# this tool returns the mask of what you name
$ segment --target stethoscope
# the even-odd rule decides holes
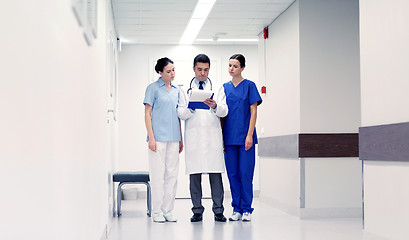
[[[189,89],[187,90],[187,94],[189,94],[189,93],[192,89],[192,82],[193,82],[195,78],[194,76],[190,82]],[[210,88],[211,86],[210,90],[212,91],[212,82],[210,78],[207,78],[209,83],[210,83]]]

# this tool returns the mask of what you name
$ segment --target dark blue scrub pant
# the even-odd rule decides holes
[[[251,207],[253,199],[253,180],[255,164],[255,144],[247,151],[245,151],[245,145],[225,145],[225,163],[228,177],[230,184],[231,193],[232,197],[232,203],[233,211],[241,213],[248,212],[253,213],[253,208]]]

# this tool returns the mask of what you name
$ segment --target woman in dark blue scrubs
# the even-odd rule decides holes
[[[245,57],[240,54],[235,54],[229,58],[229,72],[232,77],[232,80],[224,84],[225,94],[229,112],[224,120],[223,129],[223,133],[225,149],[225,161],[227,173],[229,179],[232,198],[233,213],[229,220],[234,221],[241,220],[246,221],[250,221],[253,208],[251,207],[253,199],[253,179],[255,164],[255,144],[257,144],[257,137],[255,127],[257,115],[257,107],[262,101],[260,95],[254,82],[243,78],[242,73],[245,67]]]

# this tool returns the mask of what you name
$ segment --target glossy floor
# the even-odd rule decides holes
[[[113,219],[109,236],[109,240],[130,240],[138,239],[157,240],[161,239],[166,240],[206,240],[214,239],[227,240],[231,240],[235,239],[240,240],[385,240],[385,238],[378,237],[364,231],[360,219],[325,219],[301,220],[276,209],[256,199],[254,202],[254,210],[251,222],[231,222],[221,223],[213,221],[213,214],[211,211],[211,199],[204,199],[204,205],[206,209],[203,218],[203,222],[193,223],[189,220],[192,214],[190,210],[191,206],[190,199],[176,199],[174,214],[179,220],[175,223],[154,223],[146,214],[146,201],[143,199],[137,201],[128,200],[122,202],[123,212],[121,217]],[[226,217],[230,216],[232,211],[228,204],[231,199],[225,199],[225,213]]]

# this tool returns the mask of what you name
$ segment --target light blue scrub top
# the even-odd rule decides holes
[[[181,140],[180,131],[180,126],[178,116],[177,105],[178,107],[179,88],[171,83],[171,90],[170,92],[166,89],[164,81],[160,78],[155,82],[150,84],[147,88],[145,94],[144,104],[149,104],[152,108],[152,114],[151,118],[153,131],[154,135],[156,141],[161,142],[175,142]]]
[[[229,112],[224,121],[223,129],[224,143],[226,145],[245,145],[245,138],[246,138],[249,126],[251,114],[250,111],[250,106],[257,102],[257,105],[261,105],[262,101],[261,97],[254,82],[244,79],[236,88],[231,81],[223,84],[225,92],[226,98],[226,102],[228,106]],[[256,129],[254,129],[253,136],[253,144],[258,144]]]

